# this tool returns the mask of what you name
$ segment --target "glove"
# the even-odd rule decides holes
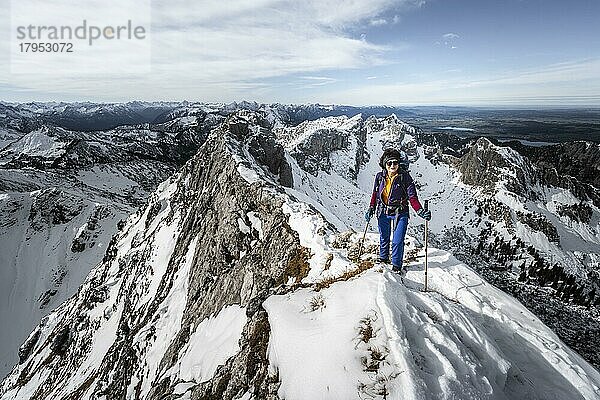
[[[364,216],[366,221],[369,222],[371,218],[375,211],[373,207],[370,207],[366,212]]]
[[[427,221],[431,220],[431,212],[430,210],[426,210],[423,208],[422,208],[417,211],[417,215]]]

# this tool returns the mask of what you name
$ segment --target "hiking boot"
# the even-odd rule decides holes
[[[400,266],[394,265],[392,267],[392,272],[400,273],[402,270],[402,268]]]
[[[408,272],[408,268],[405,266],[403,266],[400,273],[402,277],[406,276],[407,272]]]
[[[391,260],[387,259],[378,258],[377,262],[379,263],[388,264],[391,262],[389,261]]]

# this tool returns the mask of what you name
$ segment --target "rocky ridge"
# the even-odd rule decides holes
[[[283,194],[257,181],[249,183],[238,170],[241,166],[233,159],[246,152],[274,151],[271,146],[265,149],[243,116],[230,118],[223,128],[215,130],[197,154],[178,173],[163,184],[143,209],[129,219],[121,232],[112,242],[102,263],[95,268],[75,296],[42,322],[21,349],[21,363],[3,384],[2,392],[5,397],[22,390],[31,393],[31,398],[63,397],[78,398],[90,393],[116,399],[132,394],[146,398],[164,398],[174,391],[179,381],[170,371],[198,322],[229,305],[238,304],[243,307],[247,319],[239,353],[218,370],[214,379],[191,389],[192,398],[232,398],[252,386],[266,392],[260,398],[272,396],[265,362],[268,337],[268,323],[261,303],[275,288],[290,280],[299,281],[307,271],[305,250],[300,244],[296,232],[290,228],[282,208]],[[103,338],[112,337],[104,348],[101,365],[90,364],[90,346]],[[173,341],[161,342],[166,333],[160,329],[168,324],[175,327]],[[182,299],[181,309],[173,311],[174,304],[166,300],[177,293]],[[265,166],[264,173],[272,179],[281,179]],[[89,329],[107,325],[113,327],[111,332]],[[164,252],[161,257],[165,264],[159,264],[152,255]],[[260,219],[260,232],[249,217]],[[246,233],[240,230],[241,225],[249,227]]]

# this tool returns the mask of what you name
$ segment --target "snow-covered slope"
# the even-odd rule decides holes
[[[47,171],[0,169],[0,178],[7,188],[0,196],[0,292],[0,320],[12,322],[0,330],[0,375],[4,376],[18,359],[18,348],[41,319],[75,293],[93,266],[101,260],[120,220],[126,218],[149,194],[145,179],[163,180],[174,171],[162,163],[146,161],[101,165],[79,170]],[[147,176],[142,180],[135,177],[139,172]]]
[[[143,209],[132,215],[110,245],[104,261],[94,268],[76,295],[44,320],[21,348],[21,361],[0,387],[1,399],[52,398],[108,398],[337,399],[360,398],[414,399],[594,399],[600,396],[600,374],[515,299],[490,285],[447,251],[429,248],[429,292],[423,292],[423,255],[419,235],[408,239],[406,259],[410,269],[405,281],[374,263],[377,235],[369,232],[362,259],[356,260],[361,218],[371,187],[367,177],[376,171],[376,159],[382,145],[391,142],[406,146],[416,164],[425,158],[411,135],[416,132],[394,118],[346,121],[329,130],[315,129],[286,150],[269,130],[270,122],[257,113],[243,112],[231,115],[222,127],[214,131],[193,159],[157,189]],[[297,150],[309,139],[312,146],[321,142],[313,135],[332,135],[347,138],[346,146],[335,146],[318,165],[331,165],[330,170],[306,171],[299,166]],[[337,168],[340,163],[358,164],[362,169],[351,174]],[[440,181],[451,170],[438,165]],[[355,150],[360,145],[369,156]]]
[[[191,120],[180,118],[154,125],[124,126],[109,131],[77,132],[58,127],[42,125],[29,132],[5,129],[2,138],[7,140],[0,152],[0,321],[12,321],[0,331],[0,378],[4,377],[19,359],[18,348],[41,319],[75,293],[92,268],[102,260],[112,236],[117,232],[119,222],[137,209],[160,183],[174,173],[176,168],[192,156],[210,128],[218,123],[218,117]],[[19,112],[25,116],[27,107],[19,107]],[[14,122],[7,113],[3,118]]]
[[[308,288],[291,295],[272,297],[265,303],[275,337],[270,343],[271,367],[281,380],[279,395],[283,398],[374,398],[549,398],[594,398],[598,397],[598,372],[567,347],[531,313],[514,299],[489,285],[468,267],[443,250],[431,249],[430,287],[435,293],[425,294],[417,290],[423,283],[423,259],[411,262],[405,288],[394,274],[370,272],[360,278],[316,293]],[[295,189],[287,191],[313,205],[339,230],[359,228],[374,175],[378,171],[377,158],[383,147],[393,145],[404,148],[413,162],[411,169],[420,189],[422,198],[430,198],[435,215],[430,228],[441,237],[450,236],[458,229],[466,240],[479,236],[486,221],[498,217],[492,213],[476,213],[484,187],[465,184],[462,172],[449,163],[431,162],[432,148],[417,147],[414,130],[396,119],[384,120],[340,117],[320,120],[294,128],[301,131],[294,140],[279,134],[280,138],[293,155],[301,152],[306,143],[327,143],[333,128],[339,136],[352,136],[342,148],[329,147],[326,161],[319,157],[314,163],[322,167],[317,171],[305,171],[292,160]],[[500,170],[499,179],[487,176],[496,185],[492,193],[507,193],[504,176],[523,179],[521,175],[504,170],[496,163]],[[521,161],[513,151],[496,147],[495,151],[513,163]],[[411,232],[422,238],[422,222],[413,217]],[[361,167],[353,180],[347,169],[358,163]],[[364,332],[370,329],[379,333],[364,341]],[[376,237],[371,237],[371,248],[376,248]],[[411,240],[410,253],[415,247],[415,240]],[[536,248],[544,245],[531,239]],[[308,389],[304,382],[315,382]],[[530,181],[525,181],[526,189],[532,186]],[[333,349],[325,353],[320,349]]]
[[[270,297],[265,303],[272,329],[269,351],[270,366],[280,379],[279,397],[287,399],[340,399],[363,398],[412,399],[594,399],[600,396],[600,374],[567,346],[532,314],[514,299],[485,282],[469,268],[444,251],[432,248],[429,254],[429,292],[423,292],[424,260],[409,263],[410,271],[402,284],[398,275],[379,268],[372,269],[357,278],[337,283],[317,293],[311,289],[302,289],[291,294]]]
[[[112,243],[103,262],[96,267],[76,295],[43,321],[21,349],[21,364],[4,382],[2,392],[5,398],[42,397],[46,398],[91,397],[103,391],[108,398],[137,397],[163,398],[166,393],[177,393],[212,378],[218,365],[240,350],[239,342],[242,327],[248,336],[254,331],[258,338],[242,347],[252,357],[266,347],[264,335],[265,313],[259,311],[261,300],[276,283],[280,284],[300,273],[304,258],[293,232],[282,225],[286,219],[281,207],[281,199],[267,192],[262,198],[263,184],[248,184],[237,171],[241,165],[234,161],[235,157],[248,157],[236,138],[217,130],[198,155],[177,174],[162,184],[143,210],[131,216],[120,234]],[[232,120],[232,130],[244,129],[248,126]],[[247,369],[256,371],[262,368],[258,359],[255,365],[248,365]],[[226,338],[221,334],[225,326],[228,331]],[[259,168],[253,176],[264,175]],[[156,381],[164,382],[162,386],[155,386]],[[239,139],[249,139],[245,133]],[[259,375],[257,386],[262,382]]]

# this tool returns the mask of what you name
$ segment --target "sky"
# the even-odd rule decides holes
[[[47,9],[49,1],[32,0],[0,0],[0,101],[115,101],[146,100],[227,102],[244,100],[262,102],[368,105],[388,105],[563,106],[567,105],[600,106],[600,0],[560,0],[338,0],[230,0],[224,1],[90,0],[86,1],[54,0],[54,9]],[[148,27],[147,41],[134,42],[99,40],[97,44],[47,62],[38,54],[15,55],[15,23],[51,24],[64,20],[75,27],[83,18],[101,26],[130,20]],[[16,62],[23,55],[24,64]],[[87,64],[79,63],[85,55]]]

